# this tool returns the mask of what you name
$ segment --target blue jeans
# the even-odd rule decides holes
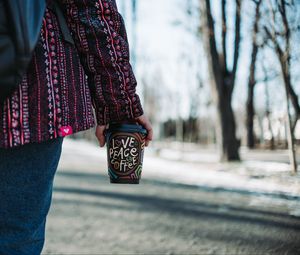
[[[53,181],[61,154],[63,138],[61,137],[41,143],[33,143],[10,149],[0,149],[0,255],[39,255],[43,248],[45,237],[45,230],[46,218],[51,204]]]

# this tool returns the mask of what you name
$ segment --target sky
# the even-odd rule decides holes
[[[190,101],[193,96],[199,96],[200,104],[208,104],[211,100],[208,84],[209,80],[207,66],[204,53],[199,39],[195,37],[191,31],[195,31],[197,26],[198,18],[187,19],[185,12],[185,6],[188,0],[138,0],[138,21],[136,29],[137,39],[135,42],[133,35],[134,28],[131,21],[130,0],[117,0],[119,11],[124,18],[129,39],[129,44],[132,52],[136,51],[137,61],[133,68],[138,81],[137,92],[142,98],[144,84],[143,80],[147,80],[148,84],[158,93],[161,93],[165,100],[159,101],[161,110],[158,114],[160,120],[164,120],[170,117],[173,118],[180,116],[184,118],[188,116],[190,109]],[[249,28],[253,15],[251,6],[245,6],[243,14],[242,44],[241,42],[239,66],[233,100],[233,108],[238,109],[245,107],[247,88],[248,71],[249,67],[251,50],[251,40]],[[269,91],[272,95],[271,104],[275,111],[280,112],[284,110],[285,99],[282,95],[284,94],[283,86],[277,84],[281,82],[278,79],[268,84]],[[255,96],[257,109],[263,108],[265,104],[265,85],[258,82]],[[215,17],[220,17],[219,0],[212,0],[212,9]],[[228,5],[228,13],[229,31],[233,26],[233,18],[234,6]],[[275,58],[270,53],[262,57],[277,69],[278,65]],[[207,115],[212,113],[205,107],[200,107],[199,114]],[[199,92],[195,92],[199,86],[199,76],[204,86]],[[300,93],[299,79],[296,87],[296,91]],[[227,42],[229,46],[233,40],[232,35]],[[232,50],[228,46],[228,52],[232,57]],[[257,68],[261,68],[260,62]],[[199,0],[190,0],[196,2]],[[217,33],[219,28],[216,28]]]

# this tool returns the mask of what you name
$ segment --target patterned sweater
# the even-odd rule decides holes
[[[35,50],[32,60],[25,75],[19,87],[10,98],[8,98],[0,108],[0,148],[10,148],[20,146],[29,143],[38,143],[61,136],[63,137],[93,127],[97,124],[102,125],[107,123],[133,119],[143,114],[140,98],[136,93],[136,80],[130,62],[128,41],[123,19],[118,11],[115,0],[59,0],[68,26],[76,45],[64,41],[57,18],[50,5],[50,0],[43,21],[40,38]]]

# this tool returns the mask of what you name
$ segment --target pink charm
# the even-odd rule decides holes
[[[69,135],[73,133],[73,131],[71,126],[62,126],[61,128],[60,126],[59,132],[61,136],[65,136]]]

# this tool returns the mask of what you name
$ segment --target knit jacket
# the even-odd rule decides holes
[[[71,44],[64,39],[55,13],[52,9],[50,0],[44,17],[39,40],[33,55],[32,60],[17,90],[0,106],[0,147],[5,148],[16,147],[30,143],[38,143],[59,137],[63,137],[93,127],[97,124],[102,125],[110,123],[133,119],[143,114],[143,109],[139,97],[136,92],[137,83],[131,66],[128,41],[123,19],[118,10],[115,0],[59,0],[67,24],[75,44]]]

